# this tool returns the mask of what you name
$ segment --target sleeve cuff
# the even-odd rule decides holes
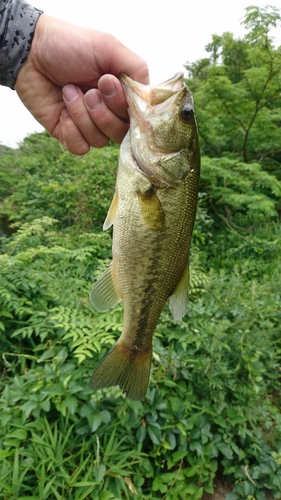
[[[30,49],[37,21],[42,12],[29,4],[24,0],[2,0],[0,3],[0,84],[14,89],[14,87],[19,70],[26,59]]]

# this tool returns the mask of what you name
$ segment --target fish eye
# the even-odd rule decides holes
[[[182,119],[186,122],[187,122],[193,117],[194,113],[193,107],[189,104],[185,104],[181,109],[180,115]]]

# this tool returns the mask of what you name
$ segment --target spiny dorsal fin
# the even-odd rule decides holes
[[[110,206],[107,216],[103,225],[103,229],[104,231],[108,229],[113,225],[115,220],[118,203],[118,195],[116,190]]]
[[[181,278],[176,287],[172,295],[168,299],[169,306],[173,317],[174,321],[179,321],[185,315],[188,303],[189,276],[189,261],[187,263]]]
[[[117,291],[114,281],[114,277],[112,263],[111,263],[107,269],[103,273],[99,279],[95,284],[89,296],[91,303],[96,310],[100,312],[104,312],[114,308],[121,299]]]

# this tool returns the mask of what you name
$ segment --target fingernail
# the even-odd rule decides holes
[[[70,116],[68,110],[65,108],[63,108],[61,112],[61,116],[64,118],[66,118]]]
[[[113,97],[116,93],[117,88],[116,87],[115,82],[111,80],[108,81],[104,82],[103,81],[102,94],[105,95],[107,97]]]
[[[92,89],[86,93],[84,98],[86,103],[86,104],[90,110],[93,110],[97,108],[101,105],[102,102],[99,91],[96,89]]]
[[[67,84],[69,85],[64,86],[62,90],[63,94],[63,95],[68,102],[74,101],[79,95],[79,91],[78,91],[77,87],[72,84]]]

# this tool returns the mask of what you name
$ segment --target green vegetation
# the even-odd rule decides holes
[[[280,372],[281,350],[280,326],[281,322],[281,231],[280,215],[281,203],[281,49],[274,45],[270,30],[281,21],[275,8],[249,7],[244,20],[248,35],[238,41],[229,33],[214,37],[207,48],[210,57],[189,65],[189,86],[194,91],[203,158],[200,198],[191,254],[191,287],[188,313],[180,323],[174,323],[167,307],[163,311],[155,334],[152,373],[147,397],[143,403],[127,400],[117,388],[94,392],[88,384],[92,372],[122,330],[122,305],[109,313],[99,314],[90,307],[88,296],[93,283],[107,265],[111,256],[111,236],[101,230],[114,190],[118,148],[112,145],[100,150],[93,150],[83,157],[76,157],[63,150],[59,143],[42,133],[28,137],[16,151],[0,146],[0,366],[0,499],[117,500],[122,498],[156,500],[200,499],[205,492],[213,493],[213,479],[218,473],[235,486],[226,499],[266,500],[268,493],[273,498],[281,498],[281,381]]]

